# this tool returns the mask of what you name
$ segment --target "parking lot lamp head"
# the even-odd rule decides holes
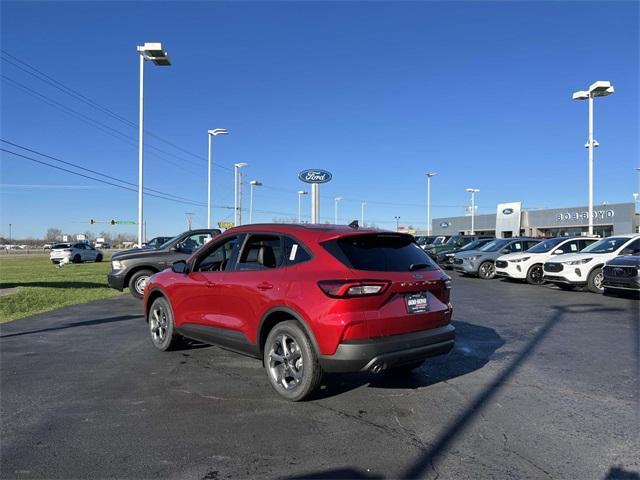
[[[161,42],[147,42],[143,45],[136,48],[140,54],[145,60],[152,61],[155,65],[162,66],[170,66],[171,62],[168,54],[163,48]]]
[[[304,190],[299,190],[298,192],[297,190],[298,200],[298,223],[301,223],[301,197],[304,195],[308,195],[308,192]]]
[[[218,129],[208,130],[208,134],[213,136],[222,135],[228,135],[229,133],[227,129],[221,128],[216,128]]]
[[[260,181],[254,180],[253,180],[249,182],[250,186],[250,203],[249,220],[249,224],[253,223],[253,193],[254,187],[263,185]]]

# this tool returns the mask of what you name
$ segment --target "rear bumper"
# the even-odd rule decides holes
[[[340,343],[334,355],[320,356],[319,360],[323,369],[328,372],[350,372],[367,371],[379,366],[383,370],[396,366],[416,362],[431,357],[448,353],[454,347],[455,328],[449,324],[444,326],[427,330],[369,340],[357,340]]]
[[[125,270],[119,270],[117,271],[112,271],[107,275],[107,279],[109,287],[122,291],[125,287]]]

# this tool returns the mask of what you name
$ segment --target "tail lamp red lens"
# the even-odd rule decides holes
[[[348,298],[370,296],[382,294],[389,286],[391,282],[376,280],[325,280],[317,282],[319,287],[327,296],[334,298]]]

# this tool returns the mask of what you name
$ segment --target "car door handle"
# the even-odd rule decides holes
[[[257,285],[257,287],[258,289],[263,290],[268,290],[273,288],[273,285],[269,283],[265,282],[263,282]]]

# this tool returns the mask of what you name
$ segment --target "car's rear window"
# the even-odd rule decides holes
[[[347,237],[323,243],[325,249],[349,268],[368,271],[385,271],[404,272],[411,271],[432,270],[436,267],[428,255],[408,236],[383,233],[379,234],[366,234]]]
[[[53,249],[66,249],[71,247],[71,245],[69,244],[59,243],[61,244],[56,244],[51,247]]]

